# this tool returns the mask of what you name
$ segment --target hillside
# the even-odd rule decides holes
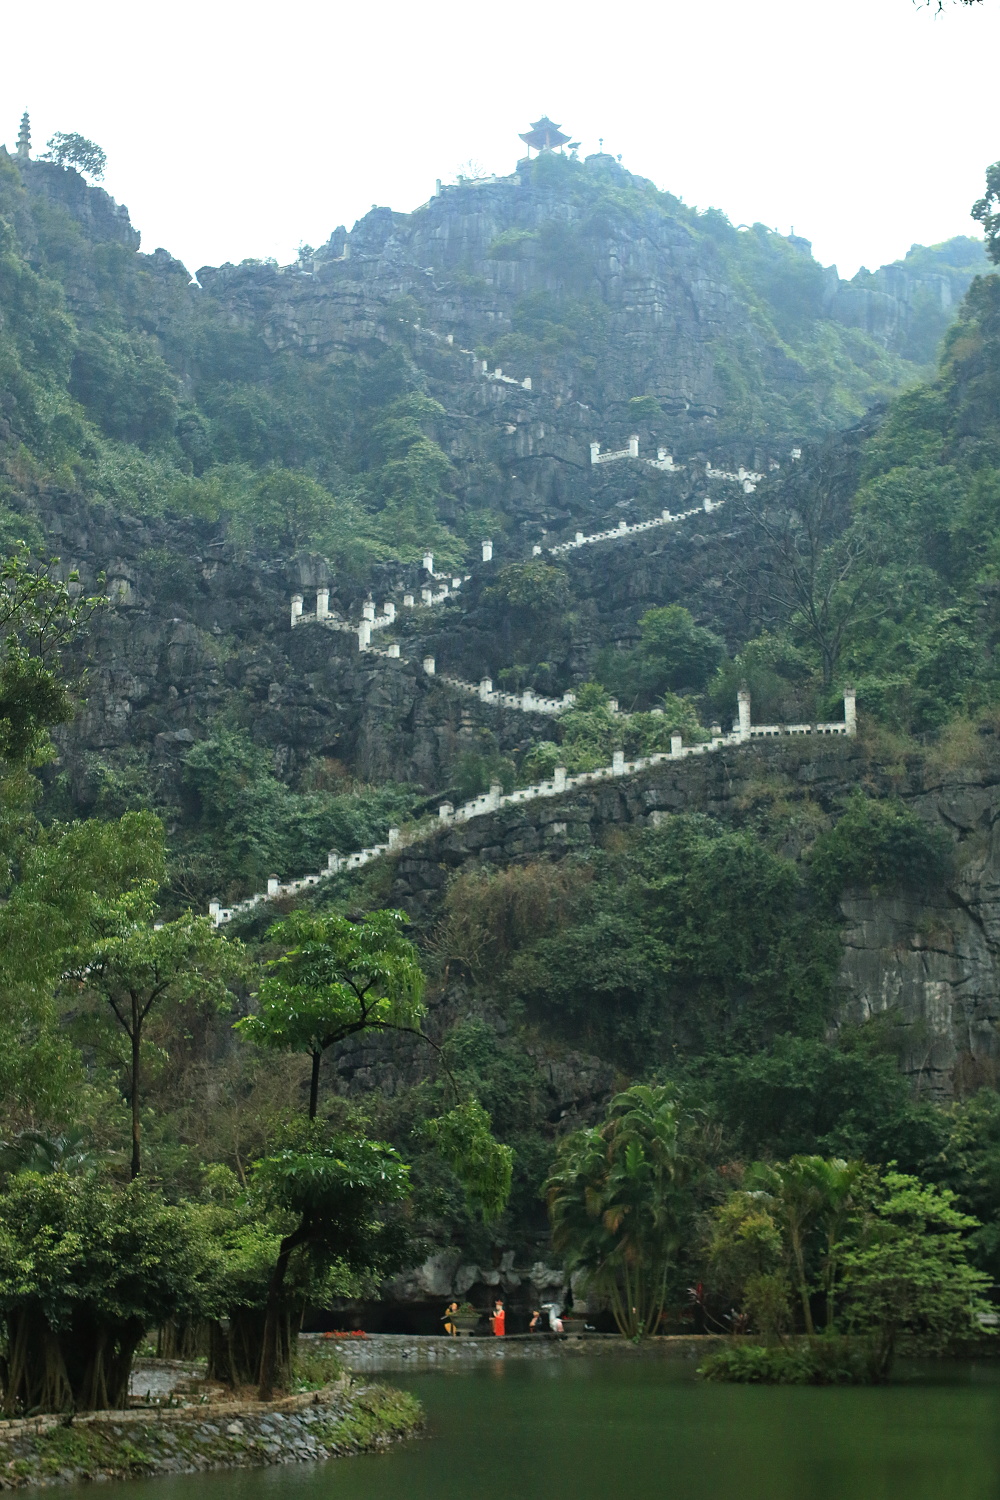
[[[98,841],[93,888],[157,889],[158,921],[219,907],[248,950],[235,1005],[251,1011],[279,915],[402,908],[430,979],[427,1032],[441,1054],[368,1034],[333,1047],[321,1064],[331,1117],[354,1110],[413,1160],[415,1241],[433,1268],[398,1294],[437,1295],[432,1251],[507,1269],[547,1253],[539,1187],[560,1134],[597,1114],[623,1078],[668,1078],[708,1113],[730,1153],[852,1152],[971,1185],[949,1151],[975,1108],[995,1122],[997,972],[995,819],[1000,498],[1000,286],[978,241],[960,237],[844,282],[813,259],[808,242],[695,211],[602,154],[581,161],[545,153],[506,178],[458,181],[409,216],[379,208],[286,268],[254,262],[188,272],[163,249],[144,255],[125,211],[67,167],[0,157],[0,472],[3,539],[59,555],[57,575],[109,599],[63,654],[66,669],[83,673],[78,712],[55,727],[52,757],[8,782],[8,900],[43,932],[60,907],[58,850]],[[145,1137],[156,1171],[180,1193],[201,1182],[205,1147],[240,1176],[302,1096],[302,1057],[259,1058],[209,1006],[155,1028]],[[118,1138],[123,1055],[63,990],[67,962],[54,951],[43,965],[0,975],[9,1028],[21,1027],[26,1071],[10,1085],[7,1130],[67,1123],[43,1076],[50,1043],[75,1081],[77,1112],[109,1147]],[[458,1078],[518,1153],[509,1213],[486,1229],[418,1131]],[[803,730],[772,742],[730,730],[740,690],[749,691],[754,725]],[[857,689],[859,735],[843,733],[845,687]],[[141,829],[136,849],[113,853],[119,829]]]

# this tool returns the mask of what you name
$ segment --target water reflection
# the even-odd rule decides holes
[[[126,1500],[241,1500],[474,1500],[821,1500],[997,1500],[1000,1490],[1000,1369],[990,1363],[913,1373],[919,1377],[886,1389],[782,1389],[698,1385],[685,1364],[604,1359],[490,1364],[482,1367],[387,1377],[421,1397],[428,1415],[428,1436],[383,1456],[245,1472],[199,1475],[116,1487]]]

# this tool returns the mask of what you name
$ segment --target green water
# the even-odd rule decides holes
[[[382,1456],[132,1483],[114,1488],[122,1500],[206,1500],[478,1500],[735,1500],[999,1500],[1000,1494],[1000,1369],[987,1363],[881,1389],[793,1389],[698,1385],[685,1363],[605,1360],[504,1362],[460,1371],[385,1377],[419,1396],[428,1416],[428,1435]]]

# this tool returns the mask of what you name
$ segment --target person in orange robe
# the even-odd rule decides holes
[[[505,1310],[502,1300],[497,1299],[495,1303],[493,1311],[490,1317],[492,1329],[495,1336],[500,1337],[505,1336]]]

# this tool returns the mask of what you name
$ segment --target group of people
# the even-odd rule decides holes
[[[529,1325],[529,1333],[545,1333],[544,1320],[547,1316],[547,1327],[549,1332],[562,1333],[564,1329],[558,1304],[548,1304],[545,1309],[532,1309]],[[494,1336],[501,1337],[505,1336],[506,1313],[503,1300],[497,1297],[489,1317],[490,1324]],[[458,1327],[455,1320],[460,1314],[460,1307],[458,1301],[452,1301],[442,1315],[445,1335],[458,1337]]]

